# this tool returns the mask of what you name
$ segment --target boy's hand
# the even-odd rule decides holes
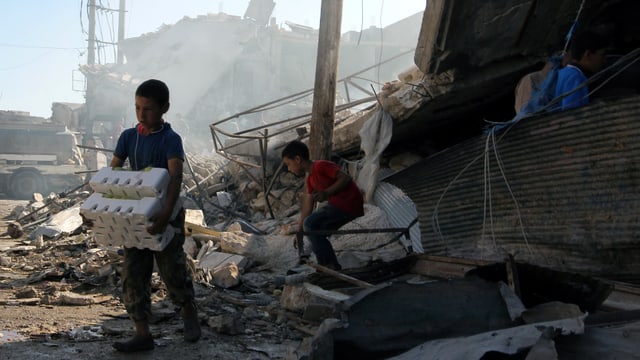
[[[149,234],[153,235],[160,234],[164,232],[168,223],[168,217],[160,215],[159,216],[155,216],[151,218],[151,222],[152,222],[150,226],[147,226],[146,230]]]
[[[86,226],[88,228],[92,228],[94,226],[94,222],[93,221],[86,218],[81,214],[80,215],[82,219],[82,224]]]
[[[327,200],[329,196],[328,195],[326,191],[315,191],[311,194],[313,199],[313,200],[317,202],[322,202]]]

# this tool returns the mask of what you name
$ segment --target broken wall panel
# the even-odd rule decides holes
[[[421,233],[426,254],[501,261],[508,253],[515,254],[516,260],[556,269],[637,282],[640,271],[640,244],[636,235],[640,232],[640,168],[638,162],[640,151],[640,124],[636,120],[640,115],[640,99],[636,96],[619,100],[602,101],[576,110],[522,120],[507,130],[496,134],[497,148],[489,147],[487,153],[488,168],[484,164],[484,152],[488,140],[485,134],[453,146],[385,179],[403,190],[414,202],[418,209]],[[499,169],[496,153],[502,163],[504,177]]]
[[[564,39],[576,17],[581,6],[581,0],[561,1],[543,0],[454,1],[447,0],[429,0],[427,5],[415,57],[415,63],[425,73],[441,73],[454,68],[463,69],[470,69],[484,66],[490,63],[525,54],[545,54],[561,50],[564,46]],[[599,6],[604,6],[599,2],[587,2],[582,11],[581,24],[591,17]]]
[[[484,281],[476,278],[434,282],[418,285],[398,283],[387,286],[380,286],[357,294],[344,303],[344,318],[347,324],[346,328],[337,328],[332,331],[335,359],[372,358],[381,358],[402,352],[430,339],[464,336],[486,331],[502,329],[513,325],[497,284]]]

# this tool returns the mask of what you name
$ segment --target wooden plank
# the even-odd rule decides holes
[[[188,234],[205,234],[214,236],[219,237],[221,236],[221,232],[196,224],[188,222],[185,222],[185,233]]]
[[[24,298],[22,299],[0,299],[0,305],[11,305],[15,306],[30,305],[38,305],[40,302],[40,298]]]
[[[368,288],[374,286],[371,284],[363,281],[347,275],[343,274],[339,272],[320,265],[311,263],[306,263],[317,270],[332,276],[339,279],[350,283],[363,288]]]
[[[317,53],[315,79],[309,142],[310,157],[315,160],[330,159],[332,147],[332,141],[335,117],[335,105],[336,83],[338,63],[343,0],[322,0]]]
[[[431,277],[442,278],[462,278],[466,272],[479,266],[490,264],[492,262],[481,260],[457,258],[440,256],[424,255],[419,255],[417,258],[416,264],[412,267],[411,272],[417,274]]]

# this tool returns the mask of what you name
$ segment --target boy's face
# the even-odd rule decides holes
[[[600,49],[594,52],[587,50],[584,55],[580,62],[583,67],[592,74],[594,74],[598,72],[604,68],[606,60],[606,49]]]
[[[141,96],[135,96],[135,104],[136,114],[139,124],[143,126],[147,130],[151,131],[156,130],[161,126],[163,122],[162,118],[164,113],[168,110],[169,104],[165,104],[165,106],[160,106],[154,99]]]
[[[285,156],[284,158],[283,156],[283,161],[287,167],[289,172],[290,172],[298,176],[303,176],[305,172],[304,167],[303,169],[302,162],[300,156],[295,156],[294,158],[290,158]]]

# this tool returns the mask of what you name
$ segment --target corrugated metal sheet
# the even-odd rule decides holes
[[[632,281],[640,278],[640,150],[640,96],[599,103],[571,111],[523,120],[512,127],[496,134],[497,144],[496,150],[502,160],[505,176],[501,175],[493,148],[487,152],[488,166],[483,155],[487,140],[487,136],[481,136],[449,148],[384,180],[403,189],[416,204],[419,214],[423,247],[428,254],[497,260],[503,260],[507,253],[516,254],[516,259],[561,270],[578,271],[594,275],[604,275]],[[521,219],[527,243],[520,227]],[[517,199],[520,215],[513,199]],[[485,168],[491,170],[485,178]],[[506,184],[512,189],[512,197]]]
[[[411,199],[399,188],[389,183],[380,182],[377,187],[374,196],[374,203],[385,212],[390,223],[393,227],[406,228],[412,221],[418,217],[418,213],[415,205]],[[420,253],[424,252],[422,245],[420,231],[419,221],[410,228],[409,233],[413,252]],[[409,242],[404,236],[400,239],[405,247],[409,246]]]

